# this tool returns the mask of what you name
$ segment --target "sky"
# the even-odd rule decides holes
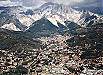
[[[13,2],[17,2],[22,3],[23,6],[29,7],[33,7],[40,6],[45,3],[48,2],[52,2],[62,4],[76,6],[80,6],[87,7],[92,6],[101,7],[103,3],[103,0],[0,0],[1,1],[6,1],[11,2],[9,1]]]

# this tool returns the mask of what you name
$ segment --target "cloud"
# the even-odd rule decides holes
[[[0,0],[0,6],[20,6],[23,5],[19,2],[13,2],[9,0]]]
[[[16,2],[17,2],[17,1],[22,3],[23,6],[30,7],[36,7],[40,6],[46,2],[43,0],[12,0],[10,1]]]
[[[69,5],[73,5],[84,6],[88,7],[86,6],[90,7],[88,6],[99,6],[97,7],[102,6],[103,2],[103,0],[11,0],[11,1],[15,2],[19,1],[17,2],[22,2],[23,5],[29,7],[34,6],[32,7],[37,6],[39,6],[47,2],[52,2],[62,4]]]
[[[89,7],[93,6],[96,7],[102,7],[103,6],[102,3],[103,5],[103,0],[84,0],[84,1],[78,4],[78,6]]]
[[[82,2],[84,0],[44,0],[47,2],[53,2],[63,4],[70,5],[74,5],[74,4]]]
[[[22,2],[23,5],[28,7],[33,6],[39,6],[47,2],[51,2],[56,3],[68,5],[76,5],[74,4],[79,3],[83,1],[84,0],[10,0],[14,2],[20,1],[18,2]]]

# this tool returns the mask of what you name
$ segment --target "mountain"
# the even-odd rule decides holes
[[[78,22],[82,27],[86,27],[86,25],[91,24],[89,23],[97,20],[98,17],[99,19],[98,15],[94,14],[93,14],[90,12],[84,10],[83,12],[82,10],[83,14],[82,13],[81,18]],[[93,15],[90,15],[91,14]]]
[[[0,27],[3,28],[10,30],[19,31],[20,31],[20,29],[16,27],[13,23],[8,23],[10,24],[6,24]]]
[[[82,27],[76,23],[68,21],[65,21],[65,25],[66,24],[68,30],[66,31],[70,34],[77,34],[77,31],[76,30]]]
[[[3,29],[0,29],[0,49],[3,50],[8,50],[8,49],[12,51],[14,51],[18,50],[16,51],[21,50],[27,50],[33,48],[39,48],[41,44],[41,41],[32,39],[33,38],[27,37],[26,36],[24,32],[17,32]],[[24,37],[24,35],[25,35],[25,36]]]
[[[6,12],[2,11],[4,12],[1,12],[0,17],[0,27],[5,29],[17,31],[20,31],[23,30],[21,31],[25,30],[26,26],[22,25],[20,21],[14,16],[16,15],[10,15]]]
[[[43,4],[42,6],[34,10],[32,9],[30,9],[25,12],[21,12],[21,13],[18,17],[19,21],[24,25],[27,25],[28,27],[29,28],[32,23],[36,21],[41,19],[42,17],[46,17],[51,23],[58,27],[57,21],[58,22],[64,25],[65,27],[65,25],[64,21],[68,21],[66,20],[73,22],[74,22],[80,25],[83,23],[87,16],[89,17],[93,15],[94,14],[88,11],[78,11],[69,6],[64,5],[55,3],[48,2],[48,3]],[[82,17],[83,16],[85,17]]]
[[[53,3],[49,2],[50,3],[46,3],[39,8],[35,10],[34,11],[34,15],[32,16],[36,17],[35,16],[39,19],[44,16],[51,22],[55,25],[58,26],[57,21],[64,25],[65,25],[64,21],[68,20],[71,21],[76,22],[80,19],[80,15],[81,15],[79,11],[76,11],[70,7],[60,4]]]
[[[49,20],[45,18],[41,18],[41,19],[33,23],[31,27],[25,32],[28,34],[30,35],[28,36],[38,36],[36,37],[43,36],[51,36],[49,35],[56,33],[54,34],[58,33],[58,27],[52,24]]]
[[[86,10],[96,14],[103,15],[103,7],[97,7],[91,6],[89,7],[72,7],[75,9],[79,11]]]
[[[53,3],[49,2],[50,3],[46,3],[39,8],[34,10],[31,10],[27,11],[31,13],[30,14],[26,12],[25,14],[28,15],[33,18],[35,22],[34,22],[26,32],[32,35],[35,35],[33,34],[38,35],[38,34],[41,35],[48,35],[48,36],[53,33],[53,34],[56,33],[62,34],[66,32],[65,31],[70,33],[71,34],[76,34],[76,30],[81,27],[86,27],[89,23],[90,25],[90,22],[95,20],[96,18],[97,20],[97,15],[94,14],[88,11],[83,10],[82,12],[78,11],[77,11],[74,9],[70,7],[60,4]]]
[[[28,9],[28,10],[23,8],[22,6],[14,6],[6,7],[2,7],[2,10],[4,10],[1,15],[5,12],[6,14],[5,13],[6,18],[4,17],[3,19],[1,16],[1,21],[4,21],[0,23],[2,24],[0,24],[1,28],[12,30],[17,31],[25,31],[29,29],[30,31],[30,27],[34,25],[33,23],[43,18],[44,17],[50,22],[57,27],[59,27],[58,23],[59,23],[65,26],[66,27],[67,27],[65,23],[65,21],[69,21],[77,24],[84,27],[87,24],[92,20],[96,19],[96,18],[91,16],[95,15],[96,17],[98,16],[88,11],[77,11],[77,10],[72,8],[72,7],[61,4],[53,3],[49,2],[44,4],[38,8],[34,10],[35,9]],[[9,18],[10,20],[9,16],[14,16],[10,19],[14,19],[12,20],[16,22],[12,22],[6,23],[5,24],[4,19],[8,19]]]
[[[99,16],[89,11],[83,9],[82,11],[77,10],[69,6],[64,5],[55,3],[47,2],[49,3],[46,3],[37,9],[33,11],[35,13],[31,16],[33,19],[33,16],[35,20],[35,17],[38,21],[41,17],[45,17],[44,16],[51,22],[55,25],[58,26],[57,22],[59,22],[65,26],[64,20],[65,21],[70,21],[76,23],[80,25],[84,22],[86,18],[92,16],[92,15]]]
[[[22,31],[26,29],[26,26],[21,23],[17,17],[17,14],[18,16],[21,11],[22,13],[22,10],[19,10],[23,8],[20,6],[12,6],[8,7],[10,6],[6,7],[2,6],[0,8],[1,13],[0,14],[0,27],[5,29],[17,31]]]
[[[52,22],[47,19],[47,18],[44,17],[39,20],[33,23],[31,27],[27,30],[26,29],[25,33],[32,37],[39,37],[44,36],[48,36],[56,34],[61,34],[61,35],[66,33],[64,32],[67,32],[72,35],[76,34],[76,30],[81,27],[81,26],[73,22],[69,21],[64,21],[65,25],[65,26],[59,22],[57,22],[58,26],[54,25]]]

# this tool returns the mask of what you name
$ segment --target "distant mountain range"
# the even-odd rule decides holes
[[[93,13],[88,10],[84,9],[81,10],[66,6],[67,5],[58,4],[49,2],[44,4],[40,7],[34,10],[35,9],[26,9],[21,6],[16,6],[0,7],[0,28],[16,31],[22,31],[26,33],[26,34],[35,35],[33,34],[37,35],[39,34],[42,35],[46,35],[54,33],[63,33],[65,31],[69,31],[69,32],[73,31],[73,33],[75,32],[75,28],[84,27],[90,23],[94,23],[97,19],[99,16],[97,14]],[[30,34],[31,32],[32,34]]]
[[[85,10],[89,11],[96,14],[103,15],[103,7],[95,7],[92,6],[88,7],[72,7],[75,9],[80,11]]]

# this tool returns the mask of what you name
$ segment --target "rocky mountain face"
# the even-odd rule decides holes
[[[16,6],[12,7],[14,6],[10,7],[0,7],[1,10],[0,11],[1,11],[0,16],[0,27],[5,29],[17,31],[21,31],[22,29],[22,31],[27,27],[21,23],[17,18],[17,15],[21,12],[20,8],[22,7]]]
[[[0,16],[2,17],[0,19],[1,23],[0,21],[1,25],[0,23],[1,28],[12,30],[17,31],[24,31],[28,30],[32,25],[33,27],[33,23],[39,20],[44,17],[49,20],[52,24],[58,27],[59,27],[58,24],[58,22],[65,26],[66,26],[65,21],[68,21],[76,23],[81,26],[84,24],[86,24],[90,22],[91,20],[95,20],[98,16],[88,11],[78,11],[69,6],[64,5],[60,4],[53,3],[49,2],[50,3],[46,3],[40,7],[34,10],[31,9],[27,10],[20,6],[16,6],[12,7],[14,6],[8,7],[0,7],[2,11]],[[8,20],[9,22],[6,21]]]
[[[92,6],[88,7],[76,7],[78,8],[74,7],[73,8],[80,11],[85,10],[89,11],[96,14],[103,15],[103,7],[101,7],[103,5],[100,5],[100,7]]]

